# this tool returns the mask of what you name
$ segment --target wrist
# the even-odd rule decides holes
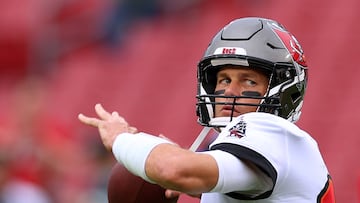
[[[135,175],[140,177],[149,182],[154,182],[146,175],[145,166],[147,158],[153,149],[160,144],[167,143],[174,144],[167,140],[148,134],[140,132],[135,134],[127,133],[123,133],[117,136],[112,147],[112,151],[117,161],[123,165],[128,170]]]

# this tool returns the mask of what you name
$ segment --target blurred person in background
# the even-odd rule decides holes
[[[113,0],[112,2],[113,6],[109,8],[109,14],[105,16],[104,26],[105,24],[104,33],[104,38],[108,45],[113,46],[120,46],[125,41],[130,29],[134,26],[139,22],[144,21],[148,21],[154,19],[158,17],[166,17],[166,15],[172,16],[176,13],[185,10],[194,6],[198,4],[202,0],[175,0],[171,1],[163,0]]]
[[[15,85],[10,98],[12,101],[7,117],[1,121],[0,136],[0,146],[3,157],[6,157],[6,162],[3,161],[2,168],[6,175],[1,175],[2,188],[2,197],[5,203],[65,203],[69,202],[76,203],[90,203],[94,194],[91,193],[99,180],[91,179],[95,167],[100,168],[101,165],[95,157],[89,157],[89,151],[95,149],[89,149],[88,145],[79,146],[78,143],[84,143],[76,135],[71,127],[63,124],[61,121],[47,114],[47,104],[48,106],[47,93],[48,93],[46,79],[43,75],[27,75]]]
[[[2,126],[0,140],[2,160],[2,171],[6,174],[4,179],[2,179],[1,195],[4,203],[54,203],[47,188],[47,180],[51,167],[47,164],[52,163],[47,159],[48,154],[37,142],[38,129],[34,127],[34,123],[40,118],[38,113],[41,108],[44,94],[42,85],[36,78],[27,78],[17,84],[13,92],[11,113],[8,117],[6,124]]]
[[[158,0],[113,0],[113,7],[109,7],[109,15],[110,16],[106,17],[105,23],[104,34],[104,38],[111,46],[115,46],[120,44],[127,34],[128,30],[133,25],[138,21],[144,19],[153,18],[159,14],[159,7]]]

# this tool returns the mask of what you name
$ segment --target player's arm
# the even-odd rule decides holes
[[[198,194],[206,192],[217,192],[221,193],[238,192],[242,192],[246,191],[247,194],[260,194],[268,190],[272,187],[272,183],[269,177],[251,163],[240,160],[231,154],[219,150],[204,152],[194,152],[167,144],[161,144],[154,148],[147,158],[145,168],[148,177],[166,188],[184,192],[190,194]]]
[[[148,177],[160,185],[166,188],[183,192],[190,194],[198,194],[209,191],[217,185],[218,175],[218,169],[216,161],[211,155],[203,153],[196,153],[171,144],[161,144],[154,148],[148,156],[145,165],[145,170]]]
[[[98,128],[103,144],[108,150],[112,150],[117,160],[123,164],[128,170],[148,181],[154,182],[167,188],[183,192],[194,194],[211,191],[218,192],[224,192],[238,190],[248,190],[247,185],[256,185],[255,183],[259,181],[256,173],[244,163],[228,153],[220,152],[197,153],[181,148],[165,139],[153,136],[143,133],[136,133],[136,129],[129,126],[127,122],[115,112],[111,113],[107,112],[101,105],[97,104],[95,110],[99,118],[88,117],[80,114],[79,119],[84,123]]]
[[[144,133],[138,133],[134,134],[126,133],[121,133],[116,139],[112,148],[115,157],[121,163],[132,173],[141,177],[145,180],[156,183],[166,188],[190,194],[198,194],[206,192],[217,192],[221,193],[236,192],[247,192],[247,194],[260,194],[270,188],[272,184],[266,180],[270,179],[261,171],[249,163],[240,160],[232,154],[223,151],[217,150],[205,152],[194,152],[181,148],[167,140]]]
[[[195,153],[181,148],[170,141],[157,137],[142,133],[137,133],[136,128],[132,127],[116,112],[110,113],[105,110],[100,104],[96,104],[94,109],[99,118],[85,116],[80,113],[78,119],[85,124],[98,128],[101,139],[106,149],[113,152],[116,159],[120,162],[131,172],[149,181],[158,183],[164,187],[185,192],[190,191],[193,193],[207,191],[216,185],[217,177],[217,166],[215,161],[210,155]]]

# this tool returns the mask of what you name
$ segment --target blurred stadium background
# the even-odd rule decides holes
[[[115,161],[109,153],[105,152],[95,130],[80,124],[76,116],[80,112],[93,115],[93,105],[99,101],[108,109],[118,111],[141,130],[156,134],[162,133],[185,147],[189,147],[201,128],[197,125],[195,111],[196,77],[196,66],[212,36],[222,27],[234,18],[249,16],[262,16],[280,21],[295,35],[304,48],[309,67],[310,79],[302,117],[298,124],[316,138],[333,177],[338,202],[354,203],[359,202],[360,186],[360,132],[359,128],[360,112],[358,49],[360,45],[360,27],[357,21],[360,17],[360,0],[281,1],[269,0],[230,0],[226,1],[206,0],[53,0],[15,0],[9,1],[1,0],[0,5],[0,180],[0,203],[106,203],[106,185],[109,173]],[[182,195],[178,203],[198,202],[198,200]]]

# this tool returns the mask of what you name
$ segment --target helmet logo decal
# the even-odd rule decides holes
[[[240,55],[246,55],[246,50],[244,48],[238,47],[220,47],[215,50],[214,54],[230,54],[235,55],[233,54]]]
[[[246,130],[246,125],[247,125],[245,121],[241,119],[237,124],[229,129],[229,134],[230,132],[229,136],[232,137],[236,137],[241,138],[245,136]]]
[[[301,65],[307,67],[305,57],[303,50],[301,46],[297,40],[292,34],[288,32],[278,25],[274,24],[271,24],[274,29],[273,29],[278,36],[286,47],[289,52],[291,55],[294,61]]]
[[[223,48],[223,49],[222,53],[225,54],[235,54],[236,52],[236,48],[229,48],[231,49],[227,48]]]

